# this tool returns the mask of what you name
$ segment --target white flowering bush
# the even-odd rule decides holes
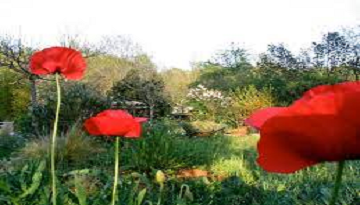
[[[226,108],[231,102],[231,98],[226,96],[220,91],[212,89],[209,89],[204,86],[200,84],[197,87],[190,89],[187,95],[187,102],[194,108],[192,113],[194,114],[196,119],[203,120],[222,121],[220,118],[223,116],[219,115],[218,116],[219,110]]]
[[[211,89],[208,89],[204,86],[200,84],[195,88],[190,89],[188,95],[187,93],[187,98],[192,100],[199,101],[214,101],[221,102],[219,103],[223,106],[225,106],[230,102],[231,98],[227,97],[226,97],[219,91]]]
[[[209,120],[230,125],[233,127],[238,127],[243,125],[243,121],[253,112],[258,109],[275,105],[275,101],[271,93],[271,89],[267,88],[260,90],[256,89],[254,86],[250,86],[243,88],[239,88],[232,92],[224,94],[220,91],[207,88],[201,84],[196,87],[189,90],[187,97],[189,104],[194,107],[193,113],[196,120]]]

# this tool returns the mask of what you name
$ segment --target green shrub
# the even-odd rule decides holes
[[[10,157],[13,152],[23,145],[24,141],[25,141],[24,138],[19,135],[13,135],[6,133],[1,133],[0,131],[0,159]]]
[[[110,107],[110,103],[106,98],[102,96],[94,89],[90,86],[77,82],[67,82],[62,85],[62,92],[61,109],[59,121],[59,132],[66,132],[75,123],[80,120],[81,121],[89,117],[94,114]],[[55,110],[57,101],[56,94],[56,90],[52,82],[43,82],[44,84],[40,89],[39,105],[35,107],[34,112],[40,134],[47,135],[52,130],[53,122],[55,118]],[[29,133],[36,134],[31,124],[32,115],[29,113],[19,117],[16,123],[17,130],[25,134]]]
[[[226,109],[222,110],[222,114],[228,118],[229,120],[237,125],[242,125],[243,121],[248,117],[255,111],[259,109],[274,106],[276,103],[275,99],[272,95],[272,90],[268,88],[264,88],[263,90],[259,90],[254,87],[256,86],[251,85],[243,89],[238,89],[230,94],[232,101],[230,106]]]
[[[22,168],[11,171],[13,172],[0,173],[0,184],[4,186],[0,186],[0,200],[1,204],[8,205],[12,204],[19,205],[25,204],[30,205],[47,204],[50,194],[48,190],[49,178],[45,170],[46,166],[46,162],[43,160],[41,161],[33,160],[27,162]]]
[[[106,152],[104,145],[100,143],[94,138],[86,135],[76,123],[65,135],[59,136],[57,140],[56,153],[56,161],[58,164],[58,168],[67,169],[76,166],[83,166],[95,163],[98,159],[99,155]],[[21,161],[48,159],[50,143],[50,138],[47,136],[34,139],[26,143],[25,146],[18,151],[15,156]]]
[[[143,136],[138,139],[128,139],[124,140],[124,145],[125,149],[122,157],[125,161],[125,164],[129,166],[134,170],[141,171],[149,171],[153,169],[164,169],[177,166],[176,161],[177,154],[176,139],[179,134],[175,132],[173,128],[169,125],[163,122],[155,122],[152,124],[147,124],[143,131]]]
[[[271,87],[272,89],[273,96],[279,104],[287,105],[291,104],[295,100],[301,97],[303,93],[311,88],[319,85],[328,84],[333,84],[345,81],[346,78],[338,72],[333,72],[329,73],[327,69],[315,68],[308,70],[300,70],[302,69],[295,70],[283,68],[279,68],[273,67],[271,68],[267,67],[265,68],[257,68],[253,70],[252,79],[251,84],[255,85],[257,89],[262,89],[266,87]]]
[[[8,120],[12,120],[21,114],[26,113],[28,108],[29,100],[29,86],[18,81],[21,77],[19,74],[15,73],[8,69],[0,68],[0,121]]]
[[[209,89],[200,84],[196,87],[189,90],[187,97],[187,104],[193,108],[192,112],[193,116],[196,120],[206,120],[218,122],[222,122],[222,116],[218,114],[229,105],[230,98],[227,97],[221,92],[219,90]]]
[[[192,122],[182,122],[181,125],[183,129],[184,129],[186,133],[191,135],[194,134],[200,133],[207,134],[213,134],[218,131],[224,130],[226,126],[225,125],[216,123],[212,121],[194,121]]]
[[[153,71],[149,71],[145,73],[140,70],[135,69],[128,72],[124,79],[114,84],[111,91],[109,95],[113,101],[113,102],[117,104],[119,108],[129,110],[133,109],[134,111],[130,113],[136,116],[138,115],[143,116],[146,114],[151,118],[154,117],[163,117],[170,113],[170,99],[165,90],[165,85],[163,80],[160,75]],[[145,106],[146,113],[139,113],[135,110],[145,110],[143,105],[141,109],[135,109],[137,107],[135,105],[131,105],[131,101],[135,101],[143,103]],[[128,104],[130,101],[130,105]]]

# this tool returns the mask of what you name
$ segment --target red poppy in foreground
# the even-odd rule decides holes
[[[72,80],[78,80],[82,78],[84,74],[86,67],[86,63],[84,58],[83,58],[81,53],[73,49],[64,47],[50,47],[34,53],[31,57],[30,62],[30,72],[37,75],[44,75],[58,73],[62,74],[66,78]]]
[[[288,107],[280,108],[272,108],[264,109],[254,113],[246,122],[250,125],[260,129],[260,139],[258,143],[258,151],[259,155],[258,162],[266,171],[282,173],[291,173],[309,166],[326,161],[336,161],[360,159],[360,82],[347,82],[334,85],[324,85],[313,88],[308,91],[298,100]]]
[[[86,130],[92,135],[115,136],[121,136],[129,138],[135,138],[140,137],[141,131],[141,127],[140,122],[146,122],[148,118],[140,118],[134,117],[127,112],[122,110],[106,110],[86,120],[84,124]]]

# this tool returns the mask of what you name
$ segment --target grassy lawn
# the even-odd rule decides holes
[[[301,204],[327,204],[331,194],[336,165],[328,163],[318,165],[290,175],[266,173],[256,163],[256,144],[259,138],[258,134],[239,137],[218,135],[206,138],[191,138],[183,136],[166,126],[156,125],[155,129],[145,131],[143,139],[135,140],[122,140],[121,153],[121,182],[119,188],[120,204],[192,204],[196,205],[209,204],[250,204],[273,205],[282,204],[286,205]],[[102,139],[90,137],[77,130],[59,139],[58,164],[59,200],[66,204],[108,204],[110,199],[113,169],[113,146],[111,142],[107,142]],[[49,198],[49,176],[48,169],[39,167],[39,161],[46,158],[47,140],[39,139],[37,141],[27,142],[25,146],[15,150],[7,160],[3,159],[0,170],[0,204],[47,204],[44,200]],[[360,163],[357,161],[347,162],[341,192],[341,197],[338,204],[349,205],[360,205]],[[154,178],[159,169],[167,176],[164,184],[160,186]]]

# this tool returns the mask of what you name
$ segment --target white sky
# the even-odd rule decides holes
[[[90,41],[96,41],[105,35],[127,35],[140,44],[147,53],[151,55],[156,63],[161,67],[171,67],[190,68],[190,62],[208,59],[216,50],[226,48],[230,42],[238,42],[245,45],[252,53],[259,53],[266,50],[267,44],[283,42],[295,50],[301,47],[308,47],[313,40],[318,40],[324,32],[342,27],[360,25],[360,0],[100,0],[0,0],[0,34],[10,34],[24,37],[28,41],[45,46],[58,44],[60,36],[66,33],[79,34]]]

